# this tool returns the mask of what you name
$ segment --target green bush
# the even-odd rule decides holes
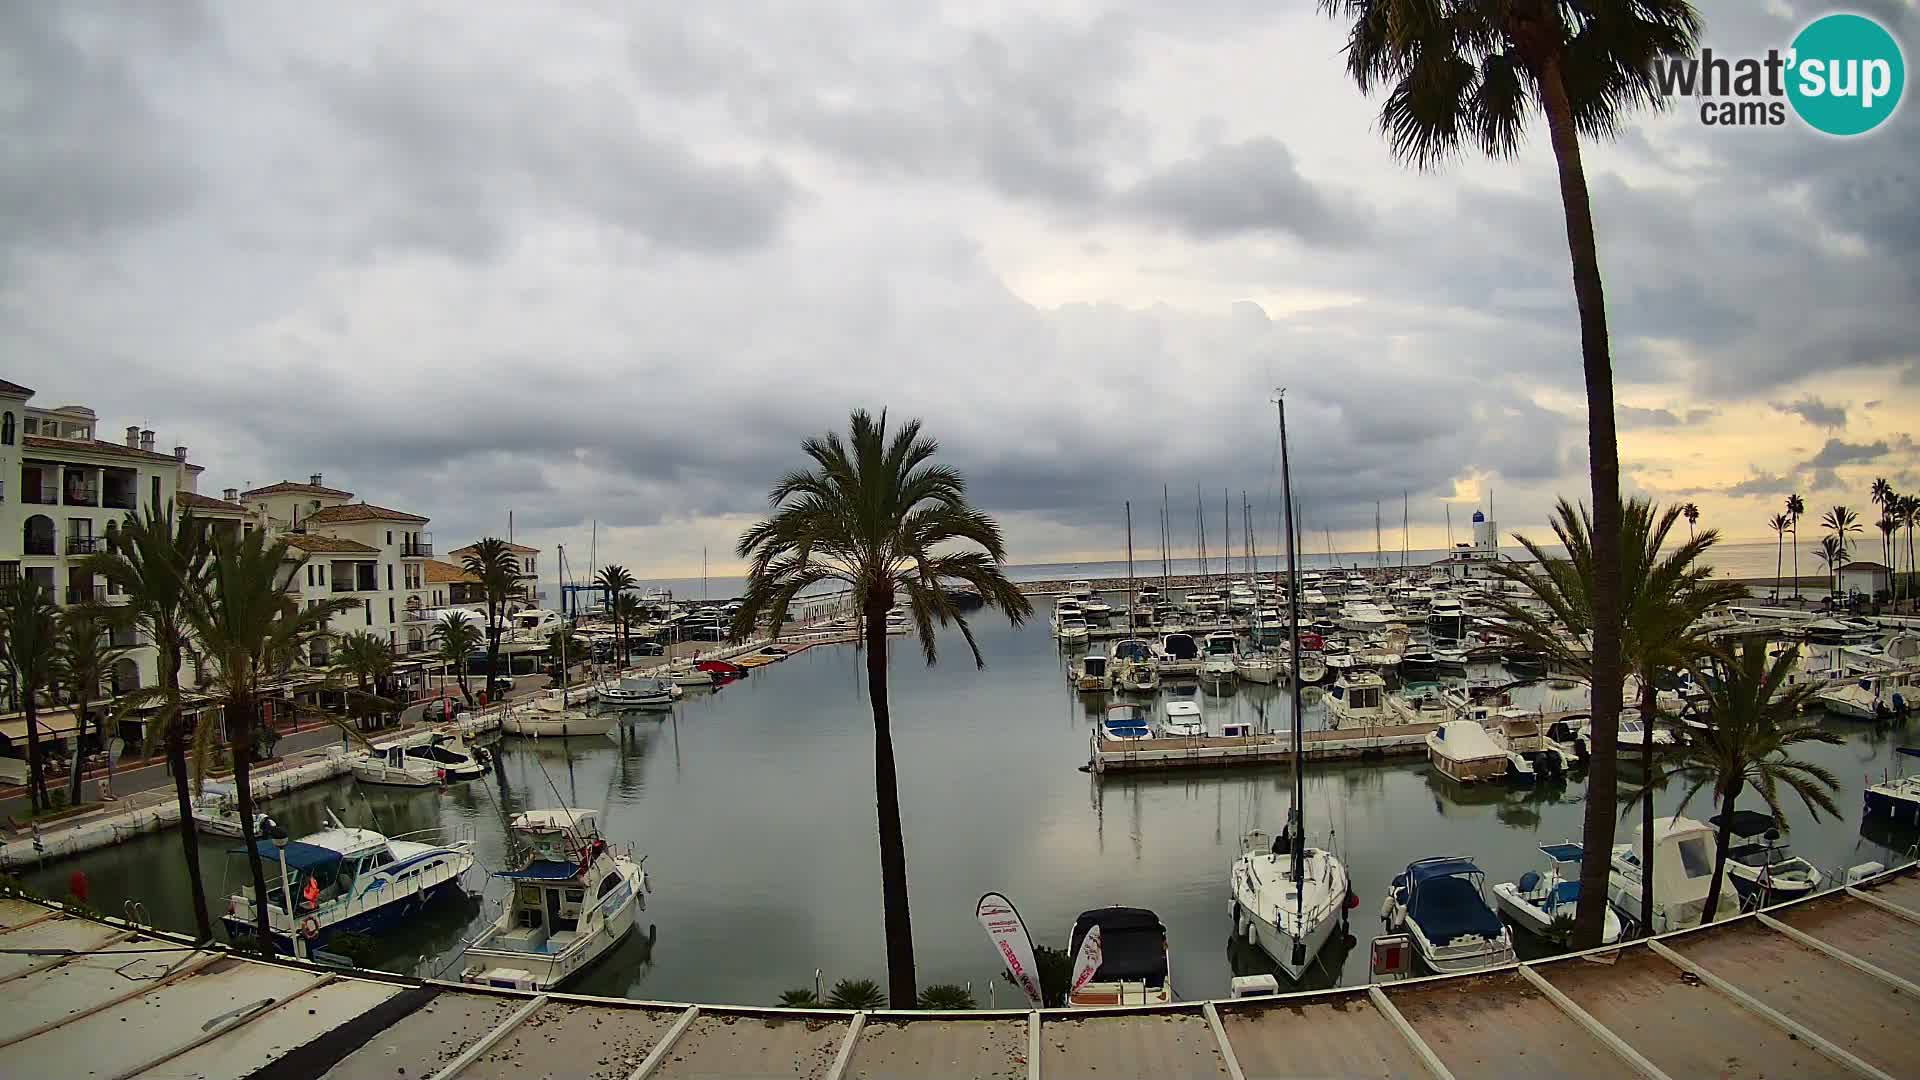
[[[779,1003],[782,1007],[799,1008],[816,1008],[820,1006],[820,1001],[811,987],[804,987],[783,992],[780,997]]]
[[[964,986],[956,984],[933,984],[923,989],[918,996],[918,1004],[921,1009],[932,1010],[971,1010],[977,1007],[971,991]]]
[[[878,984],[870,979],[843,979],[836,982],[826,1002],[829,1008],[855,1010],[869,1010],[883,1008],[887,1005],[886,995]]]

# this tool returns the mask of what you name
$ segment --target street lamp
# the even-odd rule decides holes
[[[299,957],[300,949],[293,905],[289,871],[286,859],[286,848],[291,838],[285,828],[273,818],[269,817],[263,821],[263,831],[276,847],[281,871],[283,903],[288,919],[289,935],[294,944],[295,956]]]

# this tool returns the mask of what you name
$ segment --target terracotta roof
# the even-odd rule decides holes
[[[18,384],[5,380],[0,380],[0,392],[16,395],[27,396],[32,396],[34,391]]]
[[[100,440],[76,440],[38,436],[22,436],[22,446],[43,449],[88,452],[157,462],[178,463],[177,459],[171,454],[160,453]],[[195,471],[202,471],[202,466],[187,464],[186,468]]]
[[[461,566],[437,560],[425,561],[424,579],[427,584],[478,583],[478,578],[464,570]]]
[[[311,513],[301,520],[310,524],[323,524],[381,520],[390,520],[425,523],[430,520],[425,517],[366,503],[358,503],[324,507]]]
[[[334,553],[379,554],[379,549],[354,540],[308,534],[292,534],[287,537],[289,546],[311,553]]]
[[[282,494],[302,494],[345,499],[353,497],[351,492],[313,484],[284,481],[263,487],[248,490],[241,493],[241,498],[250,498]]]
[[[1839,572],[1844,573],[1848,571],[1890,572],[1891,568],[1884,564],[1872,561],[1853,561],[1839,567]]]
[[[248,513],[246,508],[238,504],[188,491],[176,491],[176,503],[183,508],[244,515]]]
[[[510,542],[505,542],[506,549],[512,552],[526,554],[538,554],[540,549]],[[462,555],[476,550],[478,544],[470,544],[454,550],[448,554],[457,555]]]

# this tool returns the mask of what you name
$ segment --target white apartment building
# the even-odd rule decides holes
[[[306,483],[287,481],[228,495],[258,523],[287,538],[290,548],[307,557],[289,588],[309,608],[325,599],[357,600],[359,607],[334,616],[329,625],[335,635],[366,631],[387,642],[397,659],[431,651],[426,566],[433,554],[431,534],[424,530],[428,517],[352,500],[353,493],[324,486],[322,474],[314,473]],[[308,660],[316,665],[328,663],[330,649],[318,648]]]

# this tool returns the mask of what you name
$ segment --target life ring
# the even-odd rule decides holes
[[[299,927],[298,932],[303,939],[310,941],[316,938],[319,932],[319,925],[314,917],[310,916],[303,920]]]

